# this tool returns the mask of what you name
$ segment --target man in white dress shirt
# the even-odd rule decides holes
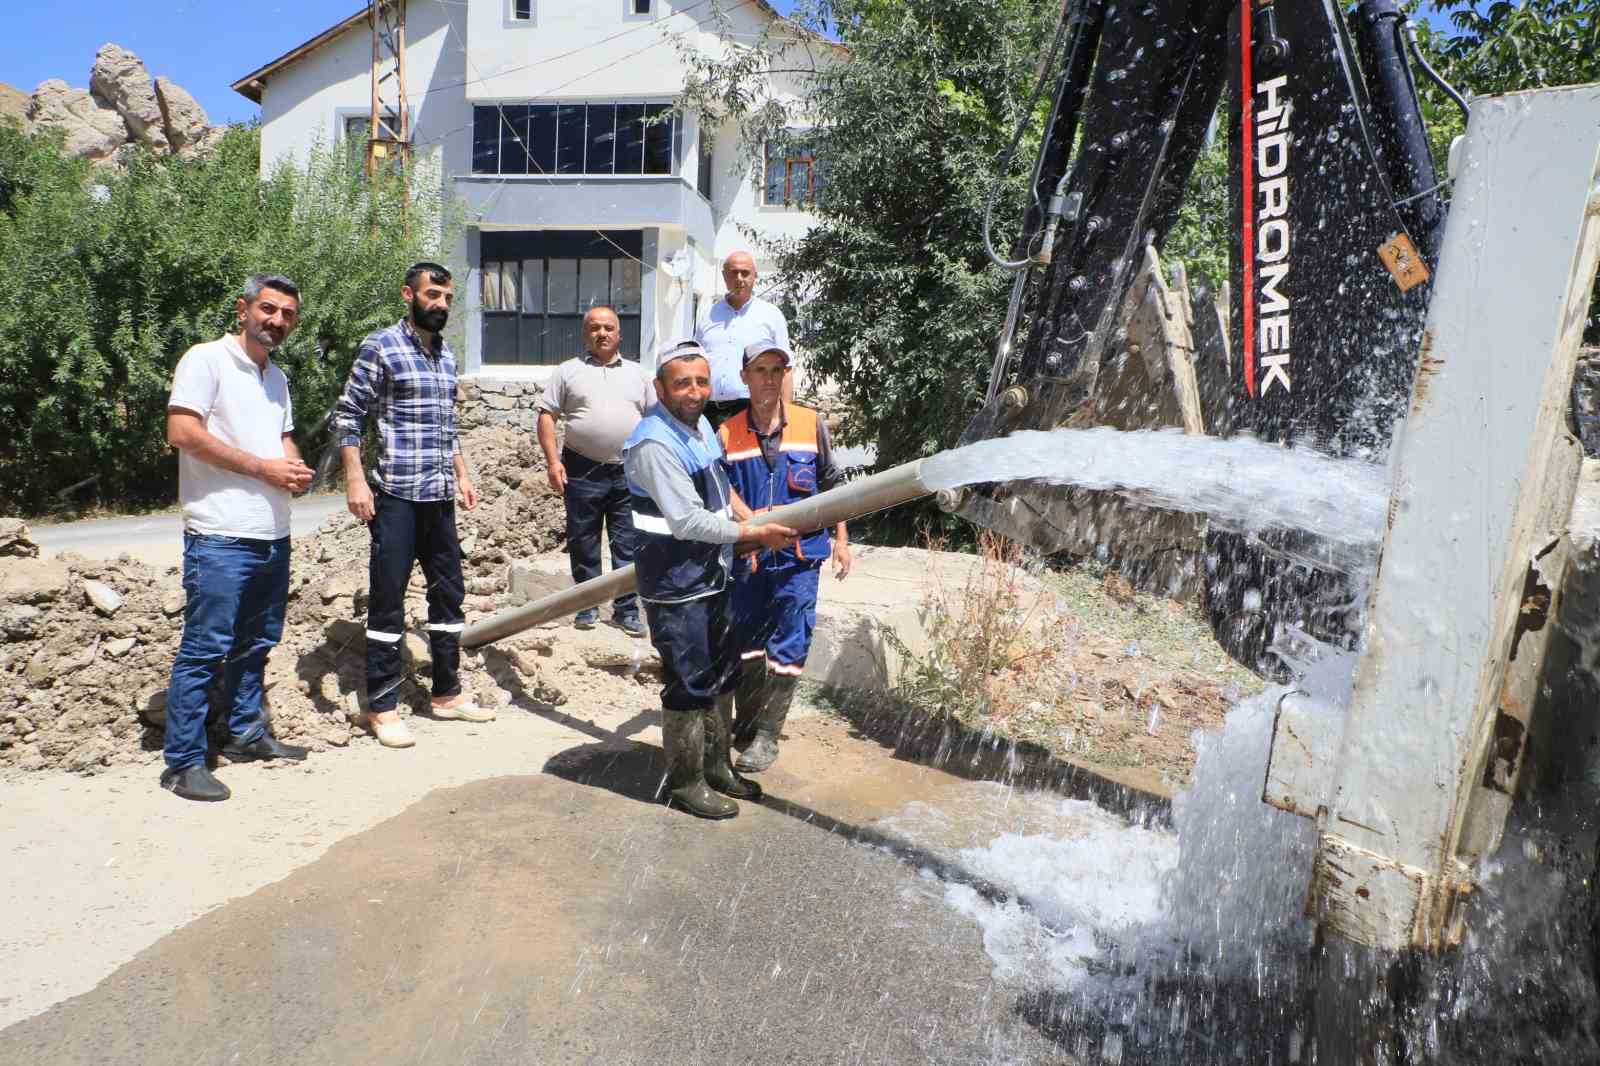
[[[728,256],[721,267],[727,291],[725,298],[717,302],[697,326],[695,338],[705,350],[710,364],[712,395],[704,410],[705,416],[715,429],[728,418],[747,409],[750,401],[749,392],[742,378],[744,352],[751,344],[766,343],[786,350],[790,349],[788,326],[782,311],[775,305],[753,294],[758,274],[752,255],[745,251],[737,251]],[[792,383],[785,385],[784,402],[792,402]]]

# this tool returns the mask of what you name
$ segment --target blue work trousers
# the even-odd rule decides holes
[[[651,642],[660,654],[664,684],[661,698],[663,709],[674,711],[705,710],[711,708],[717,696],[736,687],[739,679],[731,621],[730,598],[726,590],[712,595],[680,603],[662,604],[645,601],[645,611],[649,624]]]
[[[562,460],[567,476],[564,498],[569,559],[573,582],[579,584],[601,576],[601,532],[604,525],[608,537],[611,566],[614,571],[632,564],[636,547],[636,533],[632,522],[631,499],[621,464],[598,463],[568,449],[563,449]],[[637,597],[631,592],[613,600],[613,615],[620,620],[638,616]]]
[[[811,646],[819,588],[820,562],[800,562],[787,564],[761,565],[752,573],[738,573],[733,586],[733,628],[738,637],[740,659],[745,661],[765,658],[768,668],[776,673],[798,676],[802,673]]]
[[[288,588],[290,539],[264,540],[184,533],[183,584],[186,595],[183,632],[170,677],[166,708],[164,754],[166,765],[174,770],[204,763],[207,753],[206,725],[209,690],[221,672],[221,704],[226,712],[228,733],[243,744],[264,734],[263,677],[267,653],[281,639]]]

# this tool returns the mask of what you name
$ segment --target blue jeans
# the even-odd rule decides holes
[[[636,547],[636,532],[632,522],[631,499],[621,464],[598,463],[568,449],[563,449],[562,461],[568,475],[564,495],[570,568],[575,585],[601,576],[601,531],[604,524],[609,537],[611,569],[620,569],[632,563]],[[636,595],[630,592],[613,600],[613,614],[618,619],[637,618],[638,610]]]
[[[184,533],[183,583],[186,595],[183,634],[170,676],[166,713],[164,753],[167,767],[177,769],[204,763],[207,752],[206,722],[209,705],[208,691],[220,671],[222,680],[221,703],[226,710],[228,731],[238,742],[249,743],[264,734],[263,675],[267,654],[281,637],[288,589],[290,538],[273,541]]]

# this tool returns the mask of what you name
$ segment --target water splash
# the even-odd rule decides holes
[[[1296,530],[1367,557],[1382,536],[1390,490],[1384,468],[1366,460],[1335,458],[1308,448],[1288,448],[1242,436],[1223,438],[1188,435],[1179,430],[1129,431],[1097,428],[1021,431],[943,452],[923,461],[921,476],[930,489],[938,490],[988,482],[1031,481],[1113,491],[1143,505],[1208,516],[1215,527],[1241,533]]]

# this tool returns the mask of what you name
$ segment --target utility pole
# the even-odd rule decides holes
[[[369,15],[372,45],[371,92],[366,159],[367,172],[376,189],[385,166],[395,166],[403,179],[408,174],[411,155],[408,100],[405,71],[405,40],[406,0],[370,0]]]

